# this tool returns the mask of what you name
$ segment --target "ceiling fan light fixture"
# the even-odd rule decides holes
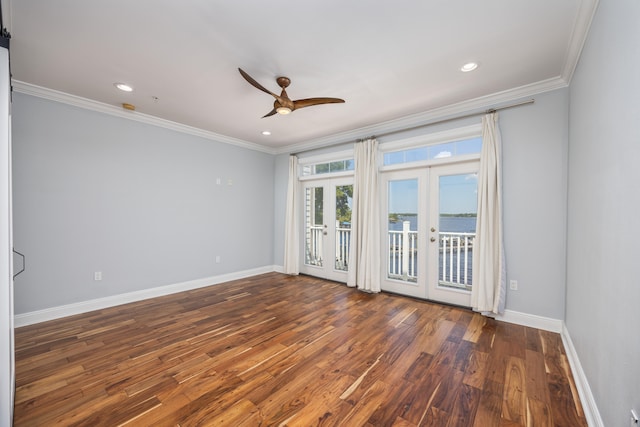
[[[118,89],[125,92],[131,92],[133,91],[133,87],[124,83],[114,83],[114,86]]]
[[[459,69],[463,72],[469,72],[475,70],[478,66],[479,65],[475,62],[469,62],[465,64]]]
[[[324,97],[308,98],[296,100],[291,100],[286,93],[286,89],[292,81],[287,77],[282,76],[276,78],[276,81],[282,90],[280,96],[277,95],[267,89],[255,80],[240,68],[238,70],[244,79],[250,84],[256,88],[276,98],[273,104],[274,108],[266,114],[263,118],[272,116],[276,114],[287,115],[298,109],[322,104],[335,103],[344,103],[344,99]]]

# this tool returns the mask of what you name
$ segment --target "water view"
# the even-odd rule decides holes
[[[439,285],[444,286],[469,290],[472,282],[472,268],[473,242],[475,237],[476,221],[476,214],[442,214],[439,219],[439,263]],[[417,238],[417,214],[390,214],[388,223],[389,233],[389,246],[390,252],[388,270],[389,277],[408,281],[416,282],[419,268],[417,255],[418,251]],[[406,248],[402,248],[404,238],[403,231],[405,221],[409,223],[407,238],[409,243],[408,254]]]
[[[440,232],[473,233],[475,233],[476,223],[476,218],[475,214],[450,215],[446,214],[440,216],[439,228]],[[389,220],[389,230],[394,231],[401,231],[403,227],[403,221],[410,221],[410,230],[417,231],[417,214],[391,214]]]

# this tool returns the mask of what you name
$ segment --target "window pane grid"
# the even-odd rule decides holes
[[[326,174],[339,172],[350,171],[354,171],[354,163],[353,159],[345,159],[343,160],[333,161],[329,162],[306,165],[302,166],[302,176],[306,176]]]
[[[482,144],[482,137],[475,138],[433,145],[413,148],[386,153],[383,155],[383,165],[390,165],[437,159],[446,158],[470,154],[476,154],[480,153]]]

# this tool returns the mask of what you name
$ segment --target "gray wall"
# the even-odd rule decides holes
[[[27,270],[17,278],[15,286],[15,308],[16,314],[259,267],[273,265],[274,183],[274,156],[22,94],[15,93],[13,107],[14,247],[27,256]],[[94,271],[102,271],[103,281],[93,281]],[[221,263],[215,264],[216,255],[221,255]],[[216,178],[221,178],[221,185],[216,185]]]
[[[535,105],[500,112],[500,127],[503,139],[503,196],[505,251],[508,280],[518,280],[519,291],[508,291],[506,309],[560,320],[564,319],[566,266],[566,223],[568,124],[568,89],[563,89],[535,96]]]
[[[640,230],[638,223],[640,208],[640,98],[640,1],[601,1],[570,88],[569,200],[568,207],[568,253],[566,325],[593,393],[605,426],[627,426],[631,407],[640,413],[640,283],[638,277]]]
[[[516,279],[519,283],[519,291],[508,291],[506,307],[511,310],[556,319],[564,319],[566,263],[566,224],[568,120],[568,88],[535,96],[536,104],[500,111],[500,127],[503,139],[503,187],[505,244],[508,279]],[[276,183],[282,183],[275,187],[275,244],[274,263],[281,266],[283,262],[283,231],[288,163],[284,154],[276,159]],[[439,125],[387,137],[380,140],[381,145],[389,141],[480,123],[479,117]],[[336,150],[345,150],[344,145]]]

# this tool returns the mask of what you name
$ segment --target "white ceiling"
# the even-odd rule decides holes
[[[486,99],[515,90],[519,94],[568,84],[598,0],[269,0],[184,0],[171,2],[155,0],[55,0],[3,0],[5,23],[12,35],[11,46],[12,74],[18,90],[52,90],[119,107],[124,102],[136,105],[136,115],[155,117],[195,128],[233,140],[264,146],[268,151],[318,142],[390,121],[435,110],[479,98]],[[316,106],[294,111],[291,115],[260,118],[272,109],[273,97],[250,86],[237,72],[239,66],[272,92],[280,92],[274,78],[283,75],[293,80],[287,91],[292,99],[315,97],[340,97],[347,103]],[[468,60],[480,63],[478,69],[470,74],[458,71]],[[136,89],[129,94],[116,90],[113,82],[126,82]],[[269,138],[260,134],[265,129],[273,132]]]

